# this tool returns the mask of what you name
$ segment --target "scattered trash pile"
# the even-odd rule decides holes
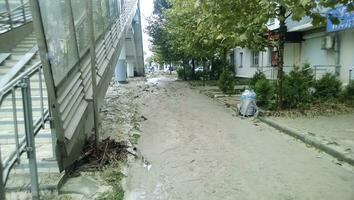
[[[90,137],[83,150],[82,156],[77,161],[74,166],[75,171],[95,171],[104,167],[116,161],[125,160],[130,152],[128,149],[129,147],[126,141],[122,141],[118,142],[114,140],[109,137],[105,139],[98,142],[97,148],[95,148],[95,141],[94,137]]]

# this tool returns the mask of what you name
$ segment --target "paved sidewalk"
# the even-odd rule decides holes
[[[301,132],[323,143],[328,147],[336,150],[347,156],[354,158],[354,114],[349,114],[345,115],[326,116],[314,117],[288,118],[269,118],[276,122],[280,125],[286,126],[292,128]]]

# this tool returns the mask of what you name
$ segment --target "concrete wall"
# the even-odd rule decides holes
[[[329,34],[323,31],[324,32],[305,34],[303,38],[305,40],[301,43],[293,44],[286,44],[285,51],[285,66],[302,65],[306,63],[310,64],[310,66],[314,66],[325,65],[330,66],[327,71],[321,72],[318,73],[334,72],[334,67],[337,63],[336,64],[337,56],[337,48],[329,49],[322,49],[322,42],[326,36],[330,36],[335,37],[335,34]],[[344,31],[338,32],[340,46],[339,47],[339,65],[341,66],[339,72],[339,79],[345,84],[347,84],[349,80],[349,69],[354,67],[354,30],[348,30]]]
[[[299,43],[287,43],[285,44],[284,59],[284,66],[291,66],[291,67],[295,65],[297,66],[301,65],[301,44]]]
[[[345,83],[349,82],[349,69],[354,67],[354,30],[346,30],[348,31],[343,31],[339,33],[340,41],[340,62],[341,66],[340,73],[340,79]],[[351,78],[354,79],[354,77]]]
[[[235,64],[235,68],[236,76],[239,77],[243,77],[248,78],[253,77],[254,73],[258,70],[262,71],[268,69],[271,64],[270,50],[268,49],[259,52],[259,64],[258,66],[254,66],[252,60],[252,50],[245,48],[236,48],[235,50],[234,48]],[[241,67],[241,53],[243,53],[242,65]]]

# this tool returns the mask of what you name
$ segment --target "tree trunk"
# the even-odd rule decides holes
[[[282,109],[283,105],[283,79],[284,71],[283,73],[284,61],[284,53],[285,39],[285,35],[287,31],[286,22],[285,24],[286,16],[286,9],[284,6],[280,6],[279,9],[280,9],[279,13],[278,18],[280,25],[279,31],[278,48],[278,73],[277,77],[278,85],[278,98],[277,96],[278,104],[278,109]]]
[[[222,59],[223,65],[223,70],[224,72],[227,68],[227,54],[228,50],[226,47],[223,51]]]
[[[205,86],[206,72],[206,62],[207,64],[206,59],[203,59],[203,86]]]
[[[183,74],[184,72],[183,77],[184,81],[188,80],[187,79],[186,72],[186,66],[188,65],[188,61],[184,60],[183,61]]]

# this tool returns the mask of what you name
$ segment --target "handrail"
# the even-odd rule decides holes
[[[29,6],[29,1],[16,7],[11,10],[9,11],[11,12],[5,11],[0,13],[0,16],[2,16],[2,15],[10,13],[19,9],[22,7]]]
[[[36,72],[39,67],[41,67],[41,62],[37,62],[24,72],[19,75],[11,81],[5,85],[1,88],[0,89],[0,106],[1,106],[3,99],[7,92],[8,93],[12,89],[13,85],[14,85],[18,84],[21,80],[22,79],[26,76],[31,76]]]
[[[26,2],[10,10],[9,6],[7,4],[7,11],[0,13],[0,34],[11,30],[22,25],[23,25],[32,20],[30,5],[29,1]]]
[[[32,59],[36,54],[38,51],[38,46],[36,45],[26,53],[9,71],[5,74],[3,79],[0,80],[0,88],[1,88],[5,85],[17,75]]]
[[[42,70],[42,66],[40,62],[38,62],[9,82],[4,87],[0,88],[0,107],[2,106],[5,98],[9,96],[12,102],[12,108],[14,124],[14,136],[15,140],[16,148],[10,152],[6,158],[0,162],[0,169],[2,169],[1,174],[2,180],[0,180],[0,187],[4,189],[12,168],[19,162],[20,158],[23,153],[27,153],[29,161],[29,167],[32,174],[36,174],[37,170],[35,152],[34,138],[40,131],[44,127],[44,123],[46,123],[49,119],[49,107],[45,108],[43,103],[45,100],[43,96],[43,92],[44,90],[43,86],[39,86],[41,91],[40,96],[41,106],[40,104],[41,113],[40,117],[33,119],[32,112],[32,100],[31,93],[30,78],[36,75],[38,75],[41,82]],[[24,115],[24,121],[25,135],[19,138],[18,124],[16,100],[16,88],[21,90],[22,107]],[[38,186],[38,176],[31,176],[31,183],[37,182]],[[0,156],[1,159],[1,153]]]

